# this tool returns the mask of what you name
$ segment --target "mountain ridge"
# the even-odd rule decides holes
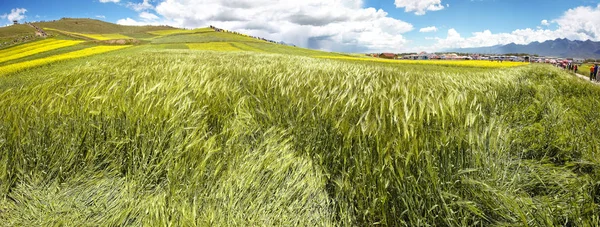
[[[542,42],[536,41],[525,45],[521,44],[510,43],[505,45],[498,45],[485,47],[467,48],[457,48],[445,50],[449,52],[463,52],[487,54],[498,54],[519,53],[536,54],[542,56],[581,58],[600,58],[600,42],[595,42],[588,39],[584,41],[578,40],[572,41],[566,38],[560,39],[550,40]]]

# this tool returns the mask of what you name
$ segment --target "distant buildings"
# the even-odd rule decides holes
[[[409,55],[405,55],[404,54],[403,59],[408,60],[418,60],[419,56],[420,55],[415,54],[411,54]]]
[[[389,53],[374,53],[366,54],[366,56],[378,58],[390,59],[405,60],[477,60],[500,61],[528,62],[550,62],[552,58],[535,57],[524,55],[515,56],[513,55],[493,55],[477,53],[428,53],[423,51],[419,53],[403,53],[399,54]],[[582,59],[568,59],[568,60],[579,63],[585,61]]]
[[[401,60],[473,60],[500,61],[522,62],[543,63],[551,63],[566,62],[578,64],[584,63],[587,60],[579,58],[566,58],[546,57],[534,55],[533,57],[526,54],[506,55],[497,55],[477,53],[428,53],[423,51],[419,53],[400,53],[396,54],[392,53],[372,53],[366,54],[366,56],[378,58]]]
[[[13,24],[16,25],[20,24],[19,23],[18,20],[13,20]]]
[[[392,53],[382,53],[377,57],[381,58],[390,59],[396,59],[396,55]]]

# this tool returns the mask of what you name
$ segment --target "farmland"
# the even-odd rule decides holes
[[[17,50],[11,51],[5,51],[4,53],[0,53],[0,62],[4,62],[25,57],[45,52],[57,49],[76,45],[81,43],[81,41],[61,40],[54,40],[49,39],[45,41],[34,42],[30,47],[20,48],[14,48]],[[49,40],[51,42],[45,42]],[[29,45],[24,45],[27,46]]]
[[[600,224],[600,136],[600,88],[551,66],[481,61],[407,61],[385,60],[312,50],[269,43],[244,36],[203,30],[197,33],[168,29],[158,32],[119,29],[105,24],[106,32],[98,30],[83,31],[56,24],[62,31],[85,34],[139,34],[130,36],[147,37],[141,45],[99,45],[83,42],[76,45],[81,50],[69,50],[0,66],[0,191],[0,225],[12,226],[95,225],[118,226],[461,226],[596,226]],[[34,43],[11,48],[32,48]]]
[[[55,29],[47,28],[44,29],[47,31],[56,32],[61,33],[72,36],[96,40],[103,40],[124,39],[129,39],[131,38],[121,34],[88,34],[73,32],[63,31]]]

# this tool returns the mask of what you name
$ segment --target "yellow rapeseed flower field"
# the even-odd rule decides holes
[[[76,45],[81,43],[84,41],[62,40],[56,40],[52,42],[47,42],[42,45],[36,45],[35,48],[15,50],[8,52],[4,54],[0,54],[0,62],[4,62],[21,58],[53,50],[62,48]]]
[[[241,50],[246,51],[260,52],[264,52],[263,50],[253,47],[241,42],[232,42],[231,45]]]
[[[197,50],[201,50],[222,51],[240,51],[240,50],[229,43],[223,42],[211,42],[207,43],[197,43],[187,44],[187,45],[189,49]]]
[[[88,48],[81,50],[72,52],[39,59],[3,66],[0,67],[0,75],[5,75],[11,73],[38,66],[48,64],[54,62],[71,59],[85,57],[97,54],[108,52],[125,48],[130,46],[97,46],[95,47]]]
[[[81,35],[90,38],[98,40],[108,40],[125,39],[131,39],[133,38],[120,34],[79,34]]]
[[[0,50],[0,57],[9,56],[13,54],[38,48],[47,44],[55,42],[60,40],[52,39],[43,39],[45,40],[36,41],[16,46],[15,46],[5,49]]]
[[[525,62],[502,62],[478,60],[399,60],[385,59],[366,57],[349,57],[327,56],[315,56],[318,58],[332,59],[361,61],[380,62],[406,64],[434,65],[451,66],[477,67],[488,68],[499,68],[520,66],[530,64]]]

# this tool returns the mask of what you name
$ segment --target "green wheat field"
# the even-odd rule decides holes
[[[0,226],[599,226],[600,219],[600,88],[552,66],[528,65],[513,67],[477,67],[407,64],[357,60],[363,57],[317,51],[263,42],[238,35],[198,30],[153,32],[149,29],[141,31],[110,30],[104,33],[135,37],[140,43],[101,54],[52,62],[0,75]],[[83,43],[0,64],[1,68],[109,44],[81,38],[83,33],[94,38],[103,32],[72,29],[57,22],[55,29],[69,32],[56,32],[55,39],[78,39]],[[338,59],[328,59],[321,56],[342,56]],[[228,52],[215,49],[226,45]]]

